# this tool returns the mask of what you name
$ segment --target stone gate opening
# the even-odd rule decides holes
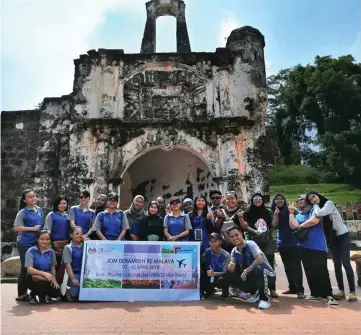
[[[156,23],[157,27],[156,32],[156,53],[162,53],[166,52],[168,53],[173,52],[177,52],[176,28],[176,18],[172,16],[164,16],[157,18]]]
[[[208,196],[210,190],[216,187],[216,184],[212,181],[213,177],[212,172],[205,162],[192,152],[180,148],[176,148],[170,151],[165,151],[161,149],[157,149],[147,152],[135,160],[128,168],[123,175],[123,183],[120,189],[120,209],[127,209],[131,203],[133,197],[138,194],[145,196],[146,205],[152,200],[159,196],[163,196],[166,200],[173,196],[177,196],[181,198],[189,197],[192,198],[200,194]]]

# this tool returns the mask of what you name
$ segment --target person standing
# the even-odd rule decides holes
[[[69,213],[70,224],[72,229],[76,226],[80,226],[85,234],[84,238],[87,238],[92,232],[92,228],[94,223],[95,217],[95,211],[89,208],[90,194],[88,190],[84,190],[80,192],[79,199],[80,204],[75,206],[71,206]]]
[[[277,194],[272,201],[271,208],[274,214],[272,224],[273,228],[278,228],[277,233],[277,246],[283,263],[289,286],[289,289],[282,294],[296,294],[299,299],[304,299],[303,277],[301,261],[298,250],[297,242],[293,236],[293,232],[289,223],[289,213],[286,198],[281,194]]]
[[[97,215],[101,212],[103,212],[106,208],[107,200],[107,196],[104,194],[99,194],[96,200],[95,207],[95,215]]]
[[[97,215],[94,226],[94,230],[98,236],[99,240],[123,240],[127,232],[130,228],[126,215],[122,211],[118,210],[118,206],[119,196],[115,193],[111,192],[107,197],[107,209]]]
[[[136,241],[140,240],[139,233],[139,224],[140,222],[146,215],[144,208],[144,197],[140,195],[136,195],[138,196],[135,196],[129,209],[124,212],[127,218],[128,222],[130,226],[130,236],[131,240]]]
[[[220,191],[216,190],[211,190],[209,195],[211,200],[211,206],[209,209],[210,212],[214,214],[216,210],[219,210],[223,208],[222,201],[222,194]]]
[[[228,266],[231,259],[230,254],[223,249],[221,247],[222,238],[220,234],[212,232],[208,238],[210,247],[206,249],[203,253],[201,257],[201,262],[202,268],[200,284],[201,297],[205,298],[209,298],[215,291],[215,287],[221,288],[222,292],[221,299],[224,300],[228,299],[229,295],[229,287],[226,280],[224,278],[227,272]]]
[[[14,231],[18,233],[17,240],[17,249],[19,253],[21,266],[18,278],[18,287],[17,285],[18,295],[15,301],[29,301],[30,297],[27,293],[26,275],[27,273],[25,263],[25,256],[28,249],[36,245],[37,237],[37,233],[42,230],[43,218],[43,213],[42,208],[36,206],[37,200],[35,194],[31,189],[27,189],[21,195],[19,212],[17,213],[14,224]]]
[[[246,239],[255,241],[266,257],[273,270],[275,269],[275,243],[272,236],[272,215],[270,210],[265,207],[262,194],[256,192],[251,199],[251,204],[245,212],[240,212],[239,215],[241,226],[245,232]],[[276,283],[272,281],[269,287],[271,293],[271,297],[277,298],[279,296],[276,292]]]
[[[342,264],[345,270],[349,286],[350,294],[348,300],[350,302],[355,302],[358,300],[356,295],[355,286],[355,276],[350,261],[350,242],[351,244],[349,233],[346,225],[345,225],[339,212],[334,204],[326,198],[317,192],[312,191],[307,194],[307,201],[315,206],[314,213],[317,218],[321,218],[326,222],[330,222],[332,229],[330,233],[330,247],[333,260],[337,283],[340,291],[333,296],[337,299],[340,300],[346,299],[344,285],[342,269]]]
[[[296,208],[292,206],[289,206],[289,220],[291,229],[295,231],[296,235],[305,228],[307,228],[306,235],[302,238],[298,238],[298,243],[300,255],[311,294],[311,295],[305,298],[310,301],[326,298],[328,305],[338,305],[338,302],[334,299],[327,265],[327,245],[326,240],[320,219],[316,217],[313,208],[306,200],[306,195],[299,195],[297,202],[299,214],[295,215]]]
[[[163,197],[157,197],[156,202],[157,200],[158,206],[158,214],[161,219],[164,220],[164,218],[167,214],[166,208],[165,205],[165,201]]]
[[[164,229],[164,233],[166,240],[171,241],[188,241],[189,233],[192,229],[192,226],[188,215],[184,214],[181,210],[181,200],[173,196],[170,200],[171,213],[167,215],[164,219],[164,223],[163,225]]]
[[[163,241],[164,237],[163,220],[158,213],[159,213],[158,202],[153,200],[148,207],[148,215],[141,219],[139,226],[139,236],[142,241]]]

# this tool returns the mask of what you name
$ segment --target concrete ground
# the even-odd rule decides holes
[[[15,303],[16,291],[16,284],[1,284],[1,291],[2,302],[1,307],[1,333],[8,335],[76,335],[80,334],[95,335],[109,335],[113,334],[130,335],[143,334],[141,335],[160,334],[174,335],[181,334],[225,334],[292,335],[317,334],[328,335],[361,335],[361,302],[349,303],[345,301],[334,307],[327,306],[325,302],[310,302],[298,300],[293,296],[282,296],[281,292],[287,288],[287,284],[282,263],[277,256],[277,288],[280,298],[273,300],[271,309],[265,311],[259,310],[253,305],[246,304],[234,299],[225,302],[220,300],[218,294],[210,300],[197,302],[181,303],[131,303],[127,302],[111,303],[59,303],[55,305],[46,305],[32,306],[27,303]],[[329,261],[330,273],[336,293],[336,288],[332,262]],[[361,299],[361,289],[357,288],[357,294]]]

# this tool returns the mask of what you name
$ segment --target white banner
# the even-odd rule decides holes
[[[199,300],[200,260],[200,244],[196,242],[142,242],[120,241],[85,241],[79,300],[86,301],[179,301]]]

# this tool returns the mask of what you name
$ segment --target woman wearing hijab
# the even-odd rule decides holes
[[[306,200],[314,206],[314,212],[317,218],[322,218],[325,232],[329,238],[331,251],[333,260],[337,283],[338,282],[339,292],[333,296],[339,300],[346,299],[342,271],[342,265],[344,267],[349,285],[350,293],[348,300],[350,302],[354,302],[358,300],[355,291],[355,276],[350,261],[350,236],[346,225],[345,225],[339,212],[334,204],[322,195],[317,192],[312,191],[307,194]]]
[[[282,294],[297,294],[298,299],[303,299],[305,298],[304,294],[302,269],[301,260],[298,253],[297,242],[293,236],[293,231],[290,226],[289,221],[289,213],[286,198],[281,194],[277,194],[272,201],[271,208],[274,214],[272,224],[273,228],[278,228],[277,233],[277,246],[282,260],[289,285],[289,289]]]
[[[251,205],[243,212],[239,213],[239,217],[241,221],[241,226],[245,232],[246,238],[248,240],[254,240],[266,257],[272,268],[274,270],[275,260],[275,244],[271,234],[272,224],[272,215],[269,209],[266,208],[263,201],[263,195],[259,193],[255,193],[251,199]],[[271,297],[277,298],[275,283],[271,283],[269,287],[271,295]]]
[[[138,241],[140,240],[139,231],[139,224],[140,222],[146,215],[144,208],[144,197],[140,195],[136,195],[134,198],[132,203],[129,209],[124,212],[128,220],[130,227],[130,236],[133,241]]]
[[[157,201],[152,201],[148,207],[148,215],[142,218],[139,224],[139,236],[142,241],[163,241],[164,239],[163,219],[159,216],[159,205]]]
[[[327,265],[327,245],[320,218],[317,218],[312,207],[306,200],[306,195],[302,195],[298,196],[297,205],[300,214],[295,215],[295,208],[289,205],[289,217],[290,227],[297,232],[307,227],[307,233],[302,239],[298,239],[299,252],[305,272],[307,280],[311,293],[312,294],[305,299],[310,301],[319,300],[326,297],[328,305],[338,305],[338,302],[334,299]],[[313,223],[310,223],[310,217],[311,219]]]

